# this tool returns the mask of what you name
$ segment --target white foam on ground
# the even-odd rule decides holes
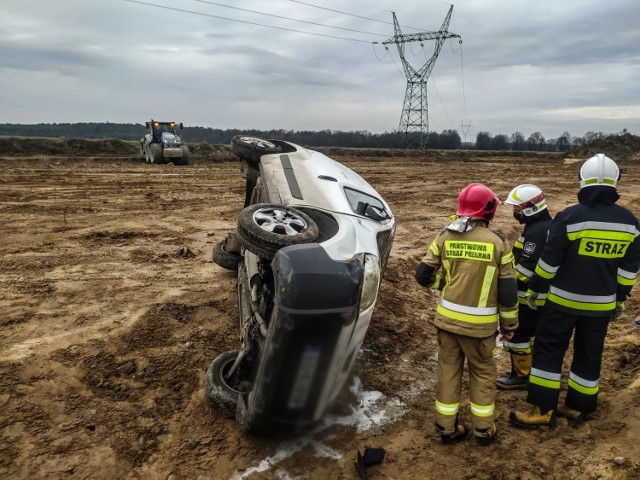
[[[274,454],[261,460],[258,465],[237,473],[232,476],[230,480],[240,480],[254,473],[267,471],[279,463],[305,448],[311,446],[314,450],[314,456],[334,460],[342,460],[342,454],[314,438],[320,433],[335,425],[348,426],[354,426],[359,433],[398,419],[404,414],[404,403],[398,399],[388,399],[379,391],[364,391],[359,377],[354,377],[354,382],[349,388],[356,397],[358,404],[351,414],[346,416],[328,415],[323,419],[320,425],[310,432],[294,439],[281,442],[278,446]],[[276,477],[281,480],[296,480],[280,467],[275,473]],[[336,437],[328,434],[323,440],[329,440]],[[411,388],[415,390],[415,383]]]

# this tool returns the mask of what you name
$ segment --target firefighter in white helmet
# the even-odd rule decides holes
[[[511,249],[504,236],[490,229],[489,225],[500,202],[494,192],[483,184],[473,183],[463,189],[458,196],[457,217],[434,239],[416,270],[416,280],[420,285],[441,291],[433,324],[437,327],[438,351],[438,375],[435,406],[436,428],[444,445],[464,440],[468,428],[457,419],[461,403],[465,359],[469,373],[469,404],[474,437],[482,447],[490,444],[496,439],[496,427],[493,419],[494,415],[496,370],[494,355],[496,344],[496,331],[498,327],[505,338],[510,338],[517,327],[517,288]]]
[[[515,271],[518,285],[519,317],[519,326],[512,339],[503,341],[503,348],[511,355],[511,369],[506,376],[497,378],[497,385],[498,389],[526,389],[532,362],[532,348],[539,311],[528,306],[525,298],[529,282],[547,239],[547,232],[552,219],[547,207],[545,195],[539,187],[531,184],[521,184],[514,188],[509,194],[505,204],[513,206],[513,216],[519,223],[524,224],[524,228],[520,236],[515,243],[512,250],[516,264]],[[541,294],[535,302],[537,306],[542,306],[547,295]]]
[[[555,426],[556,415],[567,418],[573,426],[580,424],[596,409],[603,348],[609,322],[624,312],[624,302],[636,281],[640,263],[640,224],[632,212],[616,203],[619,198],[617,191],[619,169],[615,162],[602,153],[585,160],[580,170],[580,187],[577,205],[570,206],[557,214],[550,225],[548,240],[529,283],[528,300],[532,307],[543,292],[548,294],[539,319],[533,352],[533,363],[529,379],[527,402],[533,406],[527,411],[510,411],[510,420],[514,425],[524,427]],[[559,404],[563,360],[572,335],[574,351],[567,382],[567,393],[563,404]]]

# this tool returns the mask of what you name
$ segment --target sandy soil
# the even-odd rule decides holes
[[[370,181],[389,202],[399,226],[374,318],[354,371],[353,394],[315,430],[295,439],[252,438],[240,433],[233,419],[204,403],[203,380],[207,365],[218,353],[238,347],[235,275],[210,262],[211,246],[233,229],[245,193],[238,163],[193,162],[187,167],[147,165],[135,158],[3,157],[0,168],[0,478],[159,479],[355,479],[356,453],[368,447],[384,447],[386,460],[366,470],[370,479],[640,479],[640,331],[631,322],[640,315],[640,289],[636,288],[622,320],[611,324],[602,371],[600,406],[592,420],[575,430],[562,419],[554,430],[521,431],[508,425],[508,409],[525,407],[523,392],[499,393],[497,405],[498,442],[484,449],[471,440],[446,448],[432,431],[436,351],[434,332],[428,321],[434,310],[435,296],[417,286],[412,275],[428,244],[453,212],[457,191],[471,181],[484,181],[504,198],[516,183],[534,182],[546,190],[552,214],[575,201],[579,164],[521,158],[449,159],[339,159]],[[621,182],[622,203],[640,215],[640,165],[631,164]],[[494,224],[513,241],[521,230],[503,205]],[[497,355],[500,373],[507,368],[508,357],[500,351]],[[462,421],[469,420],[468,408],[463,408]]]

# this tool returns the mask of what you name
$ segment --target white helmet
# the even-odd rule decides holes
[[[547,206],[544,194],[542,190],[536,186],[531,184],[523,184],[514,188],[509,194],[505,204],[517,206],[522,209],[522,213],[526,216],[531,216],[548,208]]]
[[[604,154],[599,153],[585,161],[580,170],[579,179],[580,177],[580,188],[591,186],[609,186],[615,188],[620,177],[619,169],[615,162]]]

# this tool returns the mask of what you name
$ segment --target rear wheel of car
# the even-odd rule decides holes
[[[233,415],[235,411],[238,398],[241,393],[242,383],[237,374],[241,370],[239,366],[230,378],[226,378],[226,376],[233,365],[239,353],[238,351],[228,351],[221,354],[212,361],[207,370],[205,378],[205,383],[204,387],[206,400],[212,405],[221,406],[228,410],[228,415]]]
[[[149,146],[150,156],[150,163],[157,164],[163,163],[163,161],[162,148],[160,144],[154,143]]]
[[[261,139],[256,137],[237,135],[232,138],[231,143],[231,151],[240,158],[252,162],[259,162],[262,155],[279,153],[283,150],[281,147],[267,140]]]
[[[226,239],[224,239],[217,243],[213,247],[212,254],[212,258],[213,262],[222,267],[229,270],[238,270],[239,265],[243,259],[242,255],[235,253],[225,251]]]
[[[245,248],[264,259],[271,260],[279,249],[283,247],[297,244],[308,243],[315,241],[319,232],[317,224],[306,214],[294,208],[283,205],[271,204],[257,204],[246,207],[242,210],[238,218],[237,230],[240,238]]]

